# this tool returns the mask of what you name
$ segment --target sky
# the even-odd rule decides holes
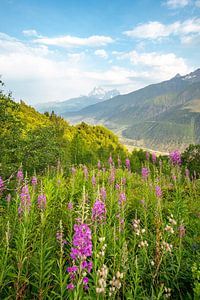
[[[178,73],[184,75],[200,67],[200,0],[79,0],[59,0],[55,1],[49,0],[0,0],[0,73],[7,90],[12,91],[13,97],[17,100],[21,99],[29,104],[33,104],[52,101],[61,101],[81,95],[86,95],[96,86],[103,86],[106,90],[117,89],[123,94],[130,92],[150,84],[170,79]]]

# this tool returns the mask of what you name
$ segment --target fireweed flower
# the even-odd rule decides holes
[[[119,195],[119,204],[122,205],[126,202],[126,196],[124,192],[121,192]]]
[[[70,273],[74,272],[73,273],[70,279],[75,281],[76,277],[76,274],[79,269],[83,271],[84,276],[83,277],[83,287],[84,289],[88,289],[88,279],[86,276],[86,272],[90,273],[92,268],[92,263],[91,259],[88,263],[87,259],[89,259],[92,255],[92,244],[91,231],[87,224],[75,224],[74,227],[73,246],[72,246],[70,255],[76,265],[66,270]],[[67,287],[68,289],[72,289],[74,288],[74,284],[70,283]]]
[[[112,165],[113,164],[113,160],[111,154],[108,160],[109,165]]]
[[[146,208],[146,204],[144,199],[140,200],[139,201],[144,208]]]
[[[23,174],[22,170],[18,170],[17,175],[17,179],[19,182],[23,180]]]
[[[98,161],[97,166],[100,171],[101,168],[101,163],[102,162]]]
[[[10,203],[11,199],[11,194],[9,193],[6,198],[7,203]]]
[[[110,174],[109,179],[108,179],[110,184],[114,183],[115,179],[115,170],[116,169],[112,168]]]
[[[186,178],[190,178],[190,172],[188,168],[187,170],[186,168],[185,173]]]
[[[117,190],[120,190],[120,185],[118,184],[116,184],[115,187]]]
[[[92,220],[98,222],[98,223],[102,223],[105,219],[106,221],[106,211],[105,204],[104,202],[100,200],[96,200],[92,209]]]
[[[127,158],[125,161],[126,168],[129,170],[130,170],[130,160]]]
[[[121,167],[121,161],[119,157],[118,158],[117,163],[118,161],[118,167]]]
[[[71,202],[69,202],[67,206],[68,211],[69,210],[72,210],[73,208],[73,203]]]
[[[75,231],[73,239],[73,248],[72,246],[71,251],[70,255],[73,260],[77,260],[81,259],[85,260],[85,258],[90,257],[92,254],[92,246],[91,235],[91,231],[87,224],[81,224],[79,225],[75,224],[74,227],[74,231]]]
[[[182,226],[179,226],[178,231],[179,229],[179,237],[182,238],[186,235],[186,233],[184,225],[180,225]]]
[[[71,266],[73,267],[68,267],[67,270],[68,273],[74,273],[78,271],[78,267],[76,266]]]
[[[121,179],[121,182],[124,186],[126,183],[126,178],[124,177]]]
[[[146,160],[149,161],[150,156],[149,152],[146,152],[145,157],[146,155]]]
[[[67,289],[71,289],[72,291],[74,288],[74,284],[71,283],[67,285]]]
[[[37,177],[35,176],[33,176],[31,182],[33,186],[36,186],[37,184]]]
[[[156,186],[155,189],[157,199],[158,197],[159,199],[162,195],[162,191],[160,186]]]
[[[152,162],[155,163],[156,163],[157,158],[155,153],[152,153]]]
[[[104,202],[106,199],[106,197],[107,193],[106,195],[106,189],[103,187],[101,187],[100,190],[100,197]]]
[[[88,290],[86,289],[88,289],[88,284],[89,280],[88,277],[84,277],[83,280],[83,285],[84,289]]]
[[[96,184],[96,179],[95,175],[93,175],[91,181],[92,181],[92,185],[95,186]]]
[[[181,163],[181,153],[177,150],[174,151],[169,154],[169,156],[170,160],[173,165],[180,165]]]
[[[149,174],[149,172],[148,168],[143,167],[141,172],[142,174],[143,179],[147,179]]]
[[[62,247],[63,246],[67,244],[67,242],[64,238],[63,240],[63,234],[62,230],[60,230],[56,232],[56,240],[61,243]]]
[[[75,175],[76,171],[76,168],[74,167],[71,168],[72,175]]]
[[[28,188],[28,186],[26,185],[22,187],[22,190],[20,196],[21,201],[20,203],[20,207],[18,209],[18,213],[20,214],[24,212],[25,211],[29,211],[31,206],[31,200]]]
[[[88,170],[86,166],[84,164],[83,169],[84,176],[87,180],[88,176]]]
[[[178,180],[177,179],[176,175],[172,175],[172,180],[174,181]]]
[[[46,195],[45,194],[42,194],[38,195],[38,208],[42,210],[45,210],[46,208]]]
[[[0,193],[3,192],[3,191],[5,187],[4,186],[4,182],[1,176],[0,177]]]

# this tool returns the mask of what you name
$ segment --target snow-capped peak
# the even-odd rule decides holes
[[[120,94],[120,92],[116,89],[110,90],[106,90],[102,87],[96,87],[87,95],[90,97],[96,98],[99,99],[106,100],[114,97]]]

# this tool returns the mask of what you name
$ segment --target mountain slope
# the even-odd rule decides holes
[[[163,151],[167,151],[176,147],[184,149],[189,143],[196,143],[200,141],[199,119],[200,85],[200,69],[184,76],[177,75],[172,79],[157,84],[153,84],[141,89],[125,95],[120,95],[109,100],[87,107],[72,115],[64,114],[72,121],[78,121],[82,120],[94,123],[101,123],[116,131],[124,137],[132,140],[132,144],[138,145],[146,147],[156,148]]]
[[[56,114],[63,115],[66,113],[70,112],[75,112],[88,106],[94,104],[101,102],[105,100],[110,99],[118,95],[119,95],[119,91],[115,89],[107,91],[101,87],[96,87],[86,96],[82,96],[64,101],[60,102],[53,102],[37,104],[36,107],[41,113],[46,112],[44,111],[50,112],[54,111]]]

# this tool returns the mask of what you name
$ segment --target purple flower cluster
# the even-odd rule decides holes
[[[121,180],[122,185],[125,185],[126,183],[126,178],[124,176]]]
[[[92,181],[92,185],[95,186],[96,184],[96,179],[95,175],[93,175],[91,181]]]
[[[68,211],[69,210],[72,210],[73,208],[73,203],[71,202],[69,202],[67,206]]]
[[[169,154],[169,156],[170,160],[173,165],[180,165],[181,163],[181,153],[177,150],[174,151]]]
[[[130,160],[127,158],[125,161],[126,168],[129,170],[130,170]]]
[[[157,199],[158,197],[159,199],[162,195],[162,191],[160,186],[156,186],[155,189]]]
[[[149,161],[150,156],[149,152],[146,152],[145,157],[146,155],[146,160]]]
[[[0,193],[3,192],[3,191],[5,187],[4,186],[4,182],[1,176],[0,177]]]
[[[110,154],[108,161],[109,165],[112,165],[113,164],[113,160],[111,155]]]
[[[72,175],[75,175],[76,171],[76,168],[74,167],[71,168]]]
[[[109,184],[113,184],[115,180],[115,170],[116,169],[112,168],[110,174],[108,181],[109,179]]]
[[[22,191],[20,195],[21,202],[20,203],[20,207],[18,209],[18,213],[20,214],[24,212],[25,210],[29,211],[31,206],[31,200],[28,188],[28,186],[26,185],[22,187]]]
[[[23,173],[21,169],[19,171],[18,169],[17,175],[17,179],[19,182],[23,180]]]
[[[88,176],[88,170],[86,166],[84,164],[83,169],[84,176],[87,180]]]
[[[152,162],[155,163],[156,163],[157,158],[155,153],[152,153]]]
[[[179,229],[179,237],[182,238],[186,235],[186,231],[184,225],[180,225],[182,226],[179,226],[178,231]]]
[[[37,177],[35,176],[33,176],[31,182],[33,186],[36,186],[37,184]]]
[[[104,202],[100,200],[96,200],[92,209],[92,220],[98,222],[98,223],[102,223],[105,219],[106,221],[106,211],[105,204]]]
[[[81,224],[79,225],[75,224],[74,227],[74,231],[75,231],[73,239],[73,247],[72,247],[70,255],[73,260],[85,259],[86,258],[91,256],[92,254],[92,246],[91,235],[91,231],[87,224]]]
[[[124,192],[121,192],[119,195],[119,203],[120,205],[124,205],[124,204],[126,201],[126,196]]]
[[[79,269],[82,269],[86,274],[86,272],[90,273],[92,269],[92,261],[87,262],[87,258],[91,257],[92,255],[92,250],[91,231],[87,224],[75,224],[74,227],[73,248],[72,246],[70,255],[74,262],[74,263],[78,264],[67,268],[68,273],[70,273],[70,278],[71,282],[67,285],[67,289],[71,289],[73,290],[75,286],[74,285],[73,281],[75,281],[78,275],[77,273]],[[88,289],[88,285],[89,279],[84,275],[84,276],[82,280],[83,286],[84,289]]]
[[[190,173],[189,169],[186,168],[185,173],[186,178],[190,179],[188,178],[190,178]]]
[[[6,198],[7,203],[10,203],[11,199],[11,194],[9,193]]]
[[[98,161],[97,166],[100,171],[101,168],[101,163],[102,162]]]
[[[104,202],[106,200],[107,192],[106,194],[106,189],[103,187],[101,187],[100,190],[100,197]]]
[[[63,240],[63,234],[62,230],[58,231],[56,233],[56,240],[60,242],[63,247],[64,245],[68,243],[67,242],[64,238]]]
[[[149,169],[145,167],[143,167],[141,172],[142,174],[143,179],[147,179],[149,174]]]
[[[42,210],[45,210],[46,208],[46,195],[45,194],[42,194],[38,195],[38,208]]]
[[[120,190],[120,184],[116,183],[115,188],[118,190]]]

